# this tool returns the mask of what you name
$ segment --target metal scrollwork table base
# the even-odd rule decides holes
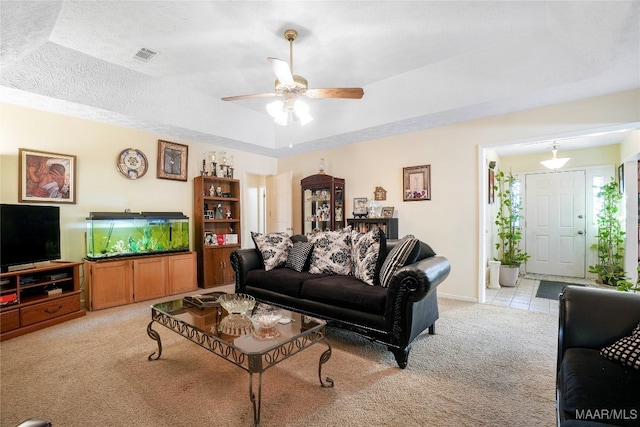
[[[318,376],[322,387],[334,387],[332,378],[322,376],[322,367],[331,357],[332,347],[325,337],[325,322],[319,319],[312,318],[293,312],[287,312],[292,322],[286,325],[278,325],[280,336],[273,340],[259,340],[250,334],[239,336],[229,336],[217,332],[222,316],[223,309],[219,307],[208,307],[202,308],[192,307],[181,299],[157,304],[151,306],[151,321],[147,327],[148,336],[158,343],[158,351],[148,355],[148,361],[160,359],[162,352],[161,336],[152,327],[155,322],[199,345],[205,349],[234,364],[249,373],[249,397],[253,406],[254,426],[260,426],[261,404],[262,372],[317,343],[324,343],[328,348],[321,354],[318,365]]]

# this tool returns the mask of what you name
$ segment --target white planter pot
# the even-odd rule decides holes
[[[500,268],[501,264],[500,261],[489,261],[489,286],[487,286],[491,289],[500,289],[499,277],[500,273]]]
[[[501,286],[510,287],[515,287],[519,274],[519,266],[513,267],[505,265],[500,265],[500,271],[499,282]]]

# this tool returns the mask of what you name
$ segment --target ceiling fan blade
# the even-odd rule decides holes
[[[305,94],[307,97],[314,98],[337,98],[360,99],[364,96],[364,92],[362,88],[324,88],[320,89],[308,89]]]
[[[253,94],[247,95],[233,96],[220,98],[224,101],[231,101],[247,99],[263,98],[270,97],[278,96],[278,94],[276,93],[264,93],[260,94]]]
[[[269,57],[267,58],[270,63],[275,75],[282,85],[293,85],[294,81],[292,73],[290,68],[286,61],[276,58]]]

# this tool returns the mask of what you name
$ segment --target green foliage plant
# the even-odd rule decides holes
[[[498,171],[495,175],[495,181],[494,190],[497,196],[499,203],[499,208],[495,222],[498,231],[497,233],[499,240],[495,245],[500,257],[494,259],[503,265],[514,267],[520,266],[520,264],[527,261],[530,257],[519,245],[522,238],[522,233],[520,225],[523,218],[521,213],[522,207],[522,203],[519,194],[514,193],[513,189],[517,179],[510,173],[507,175],[502,171]]]
[[[631,282],[629,278],[627,277],[617,280],[617,290],[625,292],[640,292],[640,266],[637,266],[638,276],[635,284]]]
[[[598,229],[596,237],[598,241],[590,247],[597,251],[597,264],[589,266],[589,272],[597,274],[602,283],[611,286],[617,286],[619,280],[625,280],[624,262],[625,246],[625,235],[623,223],[620,215],[622,196],[620,193],[618,183],[612,178],[610,182],[600,187],[596,195],[602,202],[602,208],[598,215],[597,224]]]

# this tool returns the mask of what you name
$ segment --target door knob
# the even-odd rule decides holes
[[[584,216],[580,214],[579,216],[578,214],[578,218],[582,219],[583,217]]]
[[[581,230],[577,232],[579,233],[578,234],[582,235],[583,234],[585,233]]]

